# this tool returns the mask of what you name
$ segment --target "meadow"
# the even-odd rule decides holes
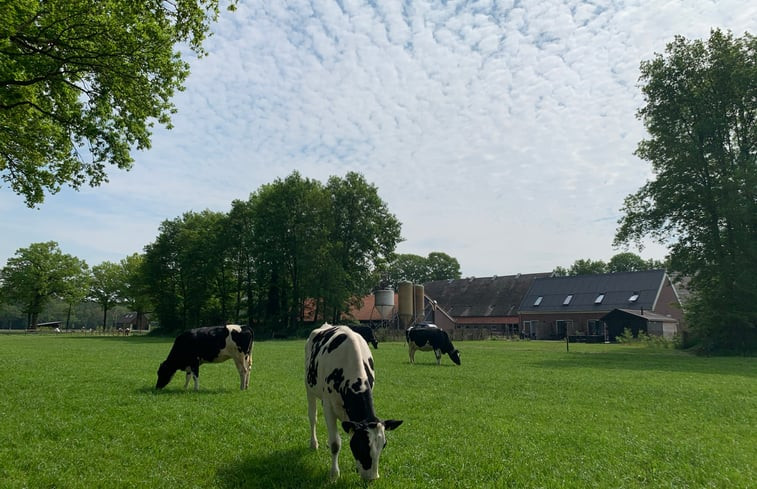
[[[232,362],[201,366],[200,391],[183,390],[183,374],[179,373],[164,391],[155,392],[156,369],[171,348],[170,339],[67,335],[0,335],[0,488],[307,488],[311,487],[444,488],[757,488],[757,361],[753,358],[706,358],[678,351],[629,345],[571,344],[569,353],[561,342],[513,341],[457,341],[463,364],[455,367],[446,355],[438,367],[432,353],[417,352],[415,365],[409,364],[404,343],[386,342],[373,352],[376,364],[375,406],[379,417],[403,419],[403,426],[390,433],[380,466],[381,479],[369,484],[359,480],[345,435],[340,461],[342,479],[330,484],[326,431],[320,408],[318,429],[321,450],[310,451],[303,373],[304,340],[255,342],[250,390],[238,391],[238,376]]]

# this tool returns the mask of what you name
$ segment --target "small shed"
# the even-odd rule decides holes
[[[143,313],[134,312],[130,312],[119,317],[116,321],[115,327],[124,329],[128,328],[132,331],[144,331],[149,330],[149,319],[147,315]]]
[[[671,340],[678,332],[678,320],[669,316],[665,316],[640,309],[614,309],[600,319],[606,324],[609,338],[613,340],[617,337],[622,335],[625,329],[629,329],[635,338],[641,332],[651,336],[661,336]]]

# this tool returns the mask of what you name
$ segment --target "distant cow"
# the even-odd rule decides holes
[[[427,351],[434,351],[438,365],[440,365],[442,355],[446,353],[455,364],[460,365],[460,352],[453,345],[447,333],[443,330],[431,324],[425,324],[410,327],[406,331],[406,339],[408,344],[410,363],[414,363],[414,357],[416,350]]]
[[[339,478],[338,456],[341,446],[341,439],[337,426],[337,420],[341,421],[342,428],[350,435],[350,446],[360,476],[367,481],[379,478],[378,468],[380,455],[386,443],[385,431],[395,429],[401,424],[402,420],[381,420],[375,415],[372,394],[374,379],[374,362],[368,345],[359,335],[346,326],[325,325],[311,332],[305,347],[305,379],[308,402],[308,412],[311,430],[311,448],[318,449],[316,434],[317,399],[321,399],[328,432],[329,445],[332,456],[331,479]]]
[[[369,326],[357,325],[359,326],[349,326],[352,330],[359,334],[364,338],[366,342],[370,344],[376,349],[378,348],[378,341],[374,333],[373,329]]]
[[[199,390],[199,366],[204,363],[217,363],[233,359],[240,376],[240,389],[248,389],[250,375],[251,361],[251,353],[253,345],[253,333],[251,328],[237,325],[226,325],[200,328],[189,330],[182,333],[176,338],[167,358],[159,367],[156,389],[161,389],[169,383],[176,371],[181,370],[186,371],[185,390],[189,383],[190,375],[194,380],[194,389]]]

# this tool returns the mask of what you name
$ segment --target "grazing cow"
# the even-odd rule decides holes
[[[381,420],[375,415],[372,394],[374,379],[374,362],[368,345],[359,335],[346,326],[332,326],[327,323],[312,331],[305,346],[305,377],[308,402],[308,412],[311,430],[311,449],[318,449],[316,434],[317,399],[321,399],[332,457],[331,478],[336,480],[340,473],[338,462],[341,440],[336,421],[341,421],[342,428],[350,435],[350,446],[360,476],[367,481],[379,478],[378,468],[380,455],[386,443],[385,431],[395,429],[401,424],[402,420]]]
[[[432,324],[424,324],[420,325],[412,326],[406,330],[406,340],[408,344],[410,363],[414,363],[415,350],[428,351],[434,350],[438,366],[440,364],[442,355],[446,353],[455,364],[461,365],[459,350],[455,349],[447,333],[443,330]]]
[[[189,330],[182,333],[176,338],[167,358],[159,367],[156,389],[161,389],[168,384],[177,370],[186,370],[185,390],[189,383],[190,375],[194,380],[194,389],[199,390],[199,366],[204,363],[219,363],[232,358],[240,374],[240,389],[248,389],[251,364],[251,353],[253,345],[253,333],[251,328],[237,325],[226,325],[200,328]]]
[[[364,338],[366,342],[370,344],[376,349],[378,348],[378,341],[374,333],[373,329],[369,326],[357,325],[359,326],[349,326],[352,330],[359,334]]]

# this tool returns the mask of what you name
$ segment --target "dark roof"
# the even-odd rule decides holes
[[[665,270],[649,270],[636,272],[622,272],[609,274],[538,278],[534,280],[530,289],[521,302],[519,309],[519,313],[609,311],[616,309],[638,309],[653,310],[666,276]],[[573,295],[568,305],[564,304],[568,295]],[[600,294],[604,294],[602,300],[597,303]],[[633,295],[638,295],[635,301],[630,301]]]
[[[616,316],[628,315],[654,322],[662,322],[677,323],[678,321],[674,318],[650,312],[645,310],[643,311],[639,309],[614,309],[601,318],[603,320],[607,320]]]
[[[449,315],[453,317],[504,317],[517,315],[520,303],[534,280],[540,277],[547,277],[551,273],[536,273],[534,274],[521,274],[515,275],[443,280],[424,283],[424,292],[426,296],[433,300]]]

